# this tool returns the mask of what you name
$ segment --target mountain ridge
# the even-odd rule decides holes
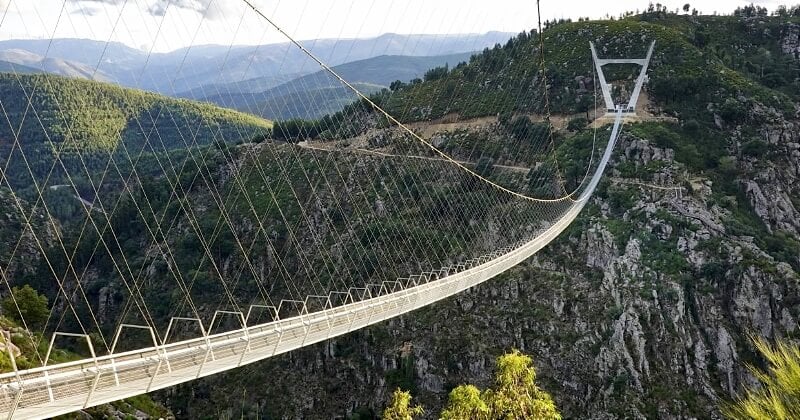
[[[229,85],[222,85],[226,92],[203,96],[198,99],[257,115],[274,120],[283,120],[299,118],[312,119],[337,112],[353,101],[357,100],[354,93],[326,70],[319,71],[295,78],[262,91],[258,86],[261,79],[254,79],[236,84],[232,90],[228,90]],[[449,65],[453,67],[459,63],[468,61],[474,52],[468,52],[439,56],[413,56],[383,55],[333,66],[332,70],[367,95],[389,88],[390,84],[398,80],[405,81],[423,77],[424,73],[432,68]]]
[[[205,84],[228,83],[260,77],[281,77],[291,74],[303,74],[316,71],[319,67],[301,52],[288,48],[291,44],[284,42],[251,46],[238,46],[210,45],[180,48],[171,52],[154,53],[150,65],[142,71],[147,53],[117,42],[106,44],[100,41],[68,38],[53,40],[52,44],[47,40],[12,40],[0,41],[0,50],[30,48],[32,53],[57,58],[95,68],[107,75],[115,82],[130,87],[140,88],[174,96]],[[423,34],[386,34],[371,38],[337,39],[320,39],[305,41],[309,50],[331,65],[368,58],[385,53],[425,55],[468,52],[506,40],[512,34],[493,31],[483,34],[429,35]],[[272,56],[283,56],[282,62],[273,61]],[[229,48],[232,55],[227,57]]]

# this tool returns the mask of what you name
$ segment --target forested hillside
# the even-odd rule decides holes
[[[545,102],[536,100],[536,74],[544,64],[550,85],[550,107],[555,112],[573,114],[587,111],[593,104],[592,93],[585,88],[591,84],[593,68],[587,41],[592,40],[599,48],[599,55],[609,57],[621,56],[644,57],[651,41],[656,41],[656,46],[649,74],[649,91],[667,114],[687,117],[711,124],[714,112],[732,122],[747,115],[755,103],[771,107],[788,116],[794,115],[793,99],[797,98],[799,85],[796,79],[796,52],[791,41],[796,33],[800,18],[755,17],[748,20],[732,16],[679,16],[662,12],[651,12],[617,21],[569,22],[553,23],[544,35],[545,54],[543,59],[538,49],[539,35],[523,32],[505,43],[473,56],[468,65],[463,64],[451,69],[439,68],[427,74],[425,79],[394,84],[395,91],[374,97],[390,113],[403,117],[405,121],[424,121],[455,113],[464,118],[484,116],[510,112],[541,112]],[[610,68],[609,78],[629,78],[632,68]],[[737,94],[747,100],[731,102]],[[706,109],[709,102],[715,108]]]
[[[134,161],[137,156],[207,145],[216,142],[231,142],[263,135],[272,127],[270,122],[253,116],[203,103],[169,98],[142,91],[123,88],[98,82],[41,74],[1,73],[0,78],[0,95],[3,99],[3,122],[0,126],[0,164],[10,165],[5,174],[14,188],[32,188],[34,180],[42,183],[53,170],[49,185],[66,184],[65,172],[85,175],[100,174],[113,156],[120,165]]]
[[[354,93],[326,71],[320,70],[313,73],[293,79],[274,87],[266,80],[256,78],[241,82],[218,86],[205,87],[190,93],[193,97],[274,120],[283,120],[297,118],[314,119],[339,111],[354,100]],[[413,56],[383,55],[363,60],[359,60],[335,66],[331,69],[364,93],[371,94],[386,88],[396,80],[408,80],[420,77],[431,68],[439,66],[455,66],[460,62],[468,60],[470,53],[430,56]]]
[[[0,134],[6,145],[15,140],[15,132],[19,132],[19,139],[24,146],[46,142],[55,148],[75,149],[89,152],[114,150],[121,144],[135,145],[144,140],[143,133],[157,126],[168,149],[183,147],[189,139],[181,140],[178,129],[206,124],[209,128],[198,133],[197,144],[209,144],[218,135],[220,139],[232,137],[238,128],[263,129],[270,127],[269,122],[243,114],[199,102],[173,99],[150,93],[90,81],[47,75],[26,75],[6,73],[0,75],[0,92],[3,96],[4,111],[10,121],[2,126]],[[26,110],[32,113],[31,118],[22,118]]]

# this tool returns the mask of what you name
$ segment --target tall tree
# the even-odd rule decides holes
[[[449,395],[448,405],[441,415],[441,420],[488,420],[490,413],[488,405],[483,401],[480,390],[476,387],[472,385],[460,385],[452,390]]]
[[[561,418],[550,395],[536,386],[535,381],[535,369],[532,364],[532,359],[516,350],[501,356],[497,360],[497,368],[494,387],[487,390],[482,394],[477,388],[471,385],[463,385],[456,388],[450,393],[448,405],[442,413],[442,420],[503,420],[526,419],[560,420]]]
[[[40,294],[27,284],[22,287],[13,287],[11,295],[4,298],[1,305],[5,316],[17,321],[24,321],[29,328],[39,328],[46,320],[49,314],[48,303],[48,298]]]
[[[530,357],[521,353],[517,349],[512,352],[499,357],[497,361],[497,370],[494,388],[488,391],[485,399],[492,413],[492,418],[509,420],[526,418],[547,419],[561,419],[553,401],[549,394],[541,390],[535,383],[536,374]]]
[[[402,390],[398,388],[393,392],[391,401],[383,413],[382,418],[384,420],[412,420],[416,416],[423,414],[425,410],[420,406],[411,406],[412,397],[409,391],[402,391]]]

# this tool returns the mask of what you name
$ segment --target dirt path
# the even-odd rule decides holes
[[[74,198],[78,200],[85,206],[91,210],[96,211],[100,213],[105,214],[103,210],[98,207],[93,205],[93,203],[75,194],[71,194]],[[62,188],[71,187],[68,185],[53,185],[48,188],[54,191]]]
[[[479,129],[498,122],[498,116],[488,116],[461,120],[459,114],[449,114],[431,121],[409,123],[405,125],[425,139],[430,139],[437,134],[464,130]],[[368,140],[370,136],[374,135],[376,130],[346,139],[322,142],[299,142],[298,146],[308,149],[330,152],[345,151],[386,157],[407,158],[437,161],[447,161],[447,159],[434,157],[407,155],[398,155],[376,150],[368,149]],[[677,122],[675,118],[655,114],[656,110],[652,107],[648,94],[643,90],[637,103],[636,115],[624,117],[625,123],[648,121],[662,121]],[[591,122],[589,128],[599,128],[612,122],[613,117],[607,117],[605,107],[600,102],[597,109],[588,111],[588,117],[599,116]],[[587,112],[577,114],[551,114],[550,121],[556,130],[565,130],[570,120],[581,117],[587,117]],[[522,173],[527,173],[530,168],[526,167],[494,164],[496,168]],[[546,119],[542,114],[519,114],[525,115],[535,122],[542,122]],[[457,160],[459,164],[470,167],[475,167],[477,163]],[[399,130],[400,128],[394,127],[389,129]]]
[[[631,185],[658,190],[665,191],[675,191],[679,196],[682,195],[684,188],[681,186],[660,186],[658,185],[645,183],[638,181],[630,179],[615,177],[609,177],[610,181],[617,184]]]
[[[641,122],[665,122],[678,123],[677,118],[663,115],[656,113],[658,112],[652,104],[647,93],[643,90],[640,95],[636,107],[636,115],[632,116],[623,116],[623,124]],[[596,110],[599,117],[590,123],[590,128],[598,128],[612,122],[614,118],[613,114],[606,114],[605,107],[601,107]]]
[[[312,143],[305,141],[297,143],[300,148],[329,152],[350,152],[392,158],[404,158],[422,160],[446,162],[450,162],[449,160],[442,158],[413,155],[398,155],[375,150],[370,150],[362,148],[336,148],[323,146],[324,143]],[[519,173],[528,173],[531,168],[525,167],[494,164],[492,167]],[[474,162],[455,160],[455,162],[468,167],[474,167],[478,165]]]

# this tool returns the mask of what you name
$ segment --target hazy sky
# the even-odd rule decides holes
[[[259,44],[286,41],[283,37],[250,9],[243,0],[0,0],[0,39],[67,37],[119,41],[136,48],[164,52],[191,45],[214,44]],[[260,10],[288,33],[298,39],[371,37],[383,33],[480,33],[492,30],[515,32],[535,27],[537,17],[535,0],[249,0]],[[586,16],[595,18],[648,7],[648,0],[542,0],[542,19]],[[751,1],[723,0],[662,0],[672,11],[686,3],[706,13],[715,11],[729,13],[737,6],[751,3]],[[761,0],[753,2],[773,9],[783,1]]]

